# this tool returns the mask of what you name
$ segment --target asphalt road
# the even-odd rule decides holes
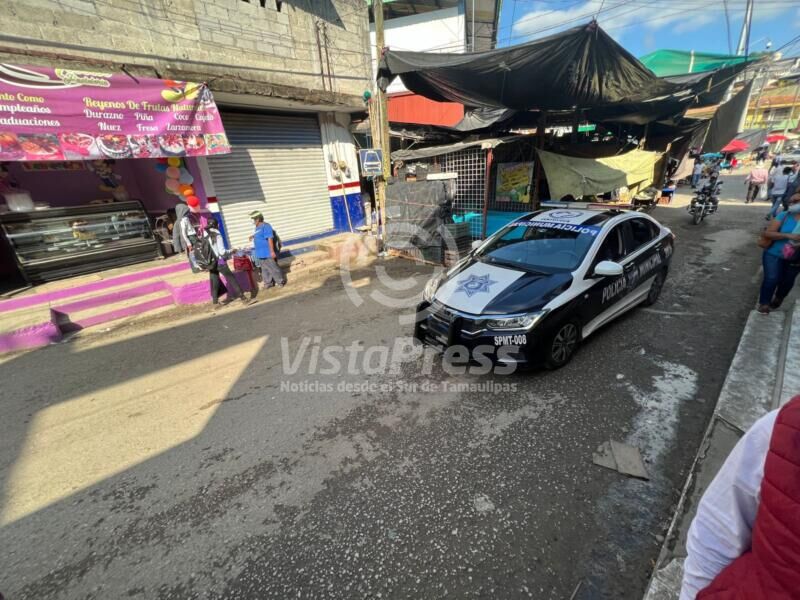
[[[420,290],[431,268],[396,259],[352,272],[349,294],[335,271],[245,309],[183,311],[4,359],[0,365],[0,591],[10,600],[64,598],[571,598],[638,598],[642,595],[664,531],[720,389],[756,292],[759,255],[754,239],[767,205],[745,206],[738,200],[723,203],[719,214],[694,227],[682,205],[656,208],[654,215],[678,234],[671,273],[659,303],[650,309],[638,309],[592,336],[563,370],[502,376],[452,375],[420,356],[382,366],[385,357],[410,351],[400,338],[411,334],[399,301]],[[609,439],[639,446],[652,479],[634,480],[592,464],[592,451]],[[483,389],[443,390],[441,384],[483,384]],[[742,198],[741,178],[728,177],[728,190]],[[366,350],[346,350],[354,341]]]

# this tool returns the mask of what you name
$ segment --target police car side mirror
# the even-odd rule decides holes
[[[624,271],[623,267],[618,263],[611,261],[602,261],[594,268],[594,275],[604,277],[613,277],[622,275]]]

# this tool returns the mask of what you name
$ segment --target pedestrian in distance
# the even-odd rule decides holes
[[[788,210],[780,212],[770,223],[763,233],[764,238],[771,241],[770,245],[764,249],[762,258],[763,276],[759,297],[758,312],[768,314],[771,310],[779,308],[785,298],[792,289],[800,270],[800,192],[791,197]]]
[[[219,295],[227,292],[227,296],[221,305],[227,305],[234,299],[238,298],[245,306],[250,303],[246,298],[235,276],[227,265],[227,260],[229,252],[225,246],[224,240],[218,228],[218,221],[213,217],[209,217],[207,227],[202,231],[202,236],[207,238],[212,255],[208,268],[212,301],[212,305],[219,305]],[[225,285],[220,278],[220,274],[225,276]]]
[[[691,186],[693,189],[696,188],[702,176],[704,166],[701,160],[699,158],[695,160],[691,177]]]
[[[767,218],[774,217],[781,209],[786,210],[787,206],[783,204],[784,197],[789,183],[789,178],[792,171],[791,167],[788,166],[778,170],[771,176],[769,186],[770,197],[772,204],[772,208]]]
[[[195,224],[188,206],[183,203],[178,203],[175,208],[175,224],[173,227],[173,247],[176,254],[186,254],[193,272],[197,273],[201,270],[197,265],[193,253],[193,248],[197,240],[197,233]]]
[[[781,408],[762,417],[742,436],[703,495],[689,530],[686,544],[687,550],[680,600],[796,600],[800,595],[800,396],[796,396]]]
[[[745,183],[748,187],[745,203],[752,203],[759,195],[762,186],[767,185],[769,175],[768,171],[764,166],[764,162],[759,160],[745,179]]]
[[[254,245],[254,254],[260,265],[264,287],[269,288],[274,286],[283,287],[286,283],[286,278],[282,271],[277,263],[280,243],[272,226],[265,221],[262,213],[255,211],[249,214],[254,223],[255,230],[250,239]]]
[[[796,193],[800,193],[800,177],[797,176],[800,172],[800,163],[797,163],[792,166],[792,172],[790,173],[786,191],[783,197],[783,203],[784,207],[788,206],[789,199]]]

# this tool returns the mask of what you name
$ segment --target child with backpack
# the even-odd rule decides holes
[[[245,305],[251,304],[246,298],[235,276],[231,271],[227,264],[228,251],[225,246],[224,240],[218,228],[218,221],[213,217],[208,217],[207,226],[203,229],[194,246],[194,258],[199,267],[209,272],[210,287],[213,305],[218,305],[220,294],[227,293],[227,299],[221,303],[225,306],[237,297]],[[231,288],[233,296],[220,279],[220,274],[224,275],[227,286]]]

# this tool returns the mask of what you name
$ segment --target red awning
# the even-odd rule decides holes
[[[736,153],[745,151],[749,148],[749,144],[742,140],[735,139],[728,144],[722,148],[720,152],[725,153]]]
[[[786,136],[778,134],[773,134],[766,137],[766,141],[769,143],[774,143],[780,141],[784,141],[788,139]]]

